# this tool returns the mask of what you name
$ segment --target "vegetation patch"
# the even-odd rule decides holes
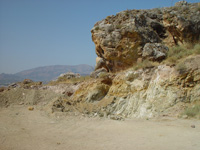
[[[186,44],[188,45],[175,46],[170,48],[167,55],[167,60],[166,58],[165,62],[170,63],[176,63],[181,59],[186,57],[190,55],[196,54],[200,54],[200,44],[196,44],[194,47],[192,44]]]
[[[182,74],[186,72],[187,71],[187,67],[184,62],[181,62],[176,65],[176,70],[179,71],[180,74]]]
[[[198,104],[197,104],[192,107],[188,108],[184,111],[183,115],[186,115],[191,118],[195,118],[200,119],[200,105]]]
[[[146,59],[147,60],[145,60],[140,63],[138,63],[132,67],[134,68],[132,69],[136,70],[144,68],[151,68],[157,66],[158,66],[159,63],[157,62],[153,62]]]
[[[95,30],[98,30],[101,29],[97,26],[96,28],[95,26]]]

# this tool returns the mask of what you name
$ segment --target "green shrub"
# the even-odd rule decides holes
[[[188,115],[186,116],[196,118],[200,119],[200,105],[195,105],[192,107],[188,108],[184,111],[183,115]]]
[[[200,54],[200,44],[196,44],[194,47],[192,44],[186,44],[188,45],[177,46],[171,47],[168,52],[166,61],[172,63],[176,63],[182,58],[186,57],[190,55],[196,54]]]
[[[178,70],[180,74],[181,72],[181,74],[186,72],[187,70],[187,68],[184,62],[181,62],[177,64],[176,66],[177,72]]]
[[[200,54],[200,44],[196,44],[194,47],[194,53],[196,54]]]
[[[95,26],[95,30],[98,30],[101,29],[97,26],[96,28]]]

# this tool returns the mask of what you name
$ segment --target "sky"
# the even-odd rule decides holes
[[[174,5],[177,0],[0,0],[0,73],[17,73],[17,72],[42,66],[55,65],[70,65],[87,64],[95,67],[95,61],[96,57],[95,50],[95,46],[91,38],[91,33],[90,31],[96,22],[101,20],[110,15],[114,15],[121,11],[129,9],[149,9],[159,7],[166,7]],[[199,2],[200,0],[187,0],[187,2]]]

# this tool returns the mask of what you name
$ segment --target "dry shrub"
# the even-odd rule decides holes
[[[189,117],[200,119],[200,105],[198,104],[199,105],[195,105],[192,107],[188,108],[184,111],[183,115],[187,115]]]
[[[181,59],[186,57],[190,55],[196,54],[200,54],[200,44],[192,45],[194,44],[185,44],[187,45],[175,46],[170,48],[168,52],[167,59],[165,60],[166,64],[167,62],[172,63],[176,63]]]

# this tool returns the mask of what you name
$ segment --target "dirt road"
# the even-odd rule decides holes
[[[26,106],[14,106],[6,108],[0,108],[0,150],[180,150],[199,150],[200,146],[200,121],[192,120],[163,119],[161,120],[133,120],[117,121],[106,119],[90,118],[79,116],[68,116],[56,118],[47,116],[45,112],[35,109],[33,111],[29,111]],[[192,128],[191,125],[195,125],[195,128]]]

